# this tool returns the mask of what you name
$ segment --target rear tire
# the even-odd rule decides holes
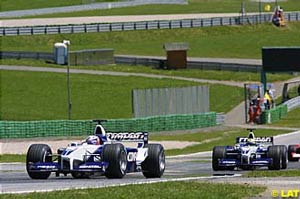
[[[147,178],[159,178],[163,175],[165,168],[165,158],[164,149],[162,145],[160,144],[149,144],[145,147],[148,148],[148,154],[147,158],[143,161],[141,166],[142,166],[143,175]]]
[[[226,147],[222,146],[215,146],[213,149],[213,154],[212,167],[214,171],[225,170],[226,170],[226,167],[222,166],[219,166],[219,159],[222,159],[226,157]],[[229,170],[233,170],[235,168],[229,167]]]
[[[272,158],[272,164],[271,164],[268,166],[269,170],[280,170],[281,166],[282,159],[280,158],[282,158],[281,153],[281,146],[276,145],[274,146],[270,146],[268,149],[267,156],[268,158]]]
[[[287,168],[288,160],[288,154],[287,150],[288,151],[286,146],[285,145],[281,145],[280,147],[281,151],[281,169],[285,169]]]
[[[52,162],[52,153],[51,149],[48,145],[44,144],[32,144],[29,148],[27,153],[26,162],[26,169],[29,176],[33,179],[46,179],[50,176],[51,172],[44,172],[34,171],[30,170],[30,164],[34,163],[38,163],[38,162],[42,163],[47,162]]]
[[[108,162],[109,164],[104,174],[107,178],[122,178],[126,175],[127,165],[127,156],[125,148],[122,144],[118,143],[116,144],[107,144],[103,146],[102,159],[104,162]]]
[[[295,161],[299,161],[299,158],[294,158],[292,157],[292,153],[297,153],[297,150],[298,146],[296,145],[289,145],[288,148],[288,161],[294,162]]]

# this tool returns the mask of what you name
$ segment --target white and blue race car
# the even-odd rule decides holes
[[[236,138],[236,144],[233,146],[215,146],[213,149],[213,154],[212,167],[214,171],[225,170],[233,170],[236,168],[240,168],[246,170],[250,169],[254,169],[257,167],[267,167],[271,170],[278,170],[287,168],[288,157],[287,148],[285,145],[273,145],[273,137],[254,137],[253,129],[249,129],[250,131],[248,137],[245,138],[241,137]]]
[[[90,136],[84,141],[80,143],[72,143],[68,145],[68,147],[58,149],[57,154],[52,154],[51,148],[45,144],[34,144],[29,147],[27,154],[26,167],[28,175],[33,179],[46,179],[50,176],[51,172],[55,172],[57,177],[61,174],[65,175],[70,174],[75,178],[87,178],[94,174],[99,174],[104,175],[108,178],[123,178],[128,173],[141,171],[146,178],[158,178],[163,175],[165,168],[165,157],[163,145],[158,144],[148,144],[148,132],[120,132],[118,133],[106,132],[99,119],[95,129],[95,135]],[[138,146],[134,148],[132,147],[125,147],[121,142],[131,141],[138,142]]]

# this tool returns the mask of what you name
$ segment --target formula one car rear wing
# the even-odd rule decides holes
[[[144,144],[148,144],[148,132],[106,132],[104,128],[101,123],[104,122],[108,121],[106,120],[93,120],[93,121],[98,123],[95,128],[94,134],[98,136],[103,142],[112,141],[132,142],[143,142]]]
[[[255,137],[254,140],[256,143],[269,143],[273,144],[273,137]],[[247,138],[243,137],[237,137],[236,140],[237,145],[239,143],[247,143],[249,140],[249,138],[245,137]]]

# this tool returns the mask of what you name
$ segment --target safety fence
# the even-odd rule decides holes
[[[262,112],[261,119],[262,124],[268,124],[273,123],[277,121],[286,116],[287,116],[288,110],[288,109],[287,105],[280,105],[276,107],[269,110],[266,110]]]
[[[204,27],[223,26],[233,25],[250,24],[257,24],[261,23],[270,22],[273,14],[258,14],[254,15],[245,15],[229,17],[200,18],[194,19],[168,20],[149,21],[129,22],[107,23],[84,24],[68,25],[35,26],[23,27],[0,27],[0,36],[32,35],[51,34],[59,34],[82,33],[104,32],[121,31],[146,30],[165,29],[190,28]],[[288,21],[300,21],[300,12],[291,12],[285,14],[285,19]]]
[[[216,125],[216,113],[212,112],[207,113],[174,115],[158,116],[134,119],[112,119],[102,123],[106,130],[106,131],[117,132],[128,132],[145,131],[152,132],[167,131],[180,130],[193,129],[214,126]],[[0,139],[9,138],[22,138],[45,137],[74,136],[81,136],[93,134],[96,123],[91,120],[50,120],[48,121],[0,121]]]

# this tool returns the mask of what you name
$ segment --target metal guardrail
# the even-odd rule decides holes
[[[41,52],[31,52],[13,51],[0,51],[0,59],[5,59],[3,58],[10,59],[33,59],[50,60],[54,60],[54,55],[53,53]]]
[[[149,21],[133,22],[111,23],[84,24],[74,25],[63,25],[43,26],[21,27],[0,27],[0,36],[32,35],[49,34],[59,34],[82,33],[102,32],[121,31],[144,30],[165,29],[186,28],[205,27],[220,26],[231,25],[252,24],[256,24],[265,22],[269,22],[271,20],[272,14],[262,14],[258,15],[253,15],[234,17],[228,17],[206,18],[193,19],[173,20],[168,21],[164,20],[160,21]],[[290,13],[286,13],[285,17],[287,21],[300,21],[300,12],[292,12]]]
[[[216,123],[217,125],[221,125],[225,123],[226,115],[227,114],[217,113],[216,118]]]
[[[287,105],[288,111],[290,111],[296,108],[300,108],[300,96],[293,98],[283,103],[283,104]]]
[[[228,71],[249,72],[260,72],[262,68],[262,66],[260,65],[248,64],[229,63],[200,61],[187,61],[187,68],[206,70],[213,70]],[[138,57],[140,56],[135,57],[133,56],[117,56],[119,55],[115,56],[115,63],[118,64],[139,65],[149,66],[157,68],[165,68],[165,62],[166,62],[164,58]]]
[[[246,72],[260,72],[262,67],[259,65],[244,64],[230,63],[199,61],[187,61],[187,67],[189,68],[205,70],[233,71]],[[116,64],[139,65],[147,66],[157,68],[165,68],[165,64],[166,62],[165,58],[157,58],[134,56],[117,55],[113,57]],[[54,54],[45,52],[33,52],[11,51],[0,51],[0,59],[37,59],[49,61],[54,60]]]

